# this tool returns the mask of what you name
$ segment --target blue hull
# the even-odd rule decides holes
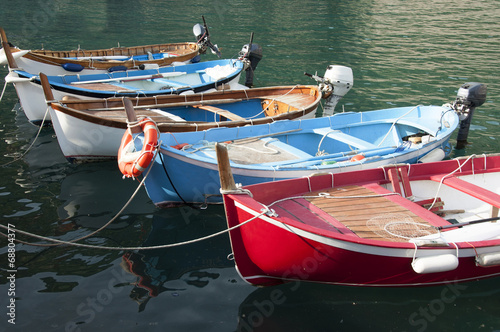
[[[329,117],[305,120],[280,121],[267,125],[250,126],[237,128],[218,128],[201,132],[162,134],[161,138],[162,144],[160,152],[154,161],[145,182],[147,193],[156,205],[164,207],[183,203],[221,203],[219,178],[215,153],[213,149],[214,142],[230,142],[229,147],[232,171],[236,182],[244,185],[307,176],[317,173],[340,172],[350,170],[372,168],[395,163],[416,163],[431,152],[441,159],[449,153],[448,140],[459,124],[458,116],[449,108],[434,106],[420,106],[415,108],[407,107],[358,113],[340,113]],[[248,147],[242,138],[261,136],[259,140],[253,139],[264,147],[257,152],[253,151],[256,147]],[[188,143],[192,145],[182,151],[171,147],[181,143]],[[415,136],[420,138],[420,143],[411,143]],[[353,160],[352,156],[359,156],[359,160]]]

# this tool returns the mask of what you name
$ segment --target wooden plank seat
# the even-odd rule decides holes
[[[329,138],[333,139],[348,145],[348,146],[353,147],[357,149],[374,149],[378,148],[377,146],[364,140],[360,139],[356,137],[342,132],[338,130],[333,130],[330,128],[319,128],[313,130],[314,133],[325,136]]]
[[[356,185],[341,186],[303,194],[303,196],[279,202],[272,207],[280,217],[302,221],[317,228],[319,234],[323,231],[339,233],[339,235],[372,240],[379,240],[395,242],[408,242],[407,238],[395,236],[385,230],[384,225],[391,223],[409,222],[428,226],[425,230],[432,233],[437,231],[430,226],[442,226],[450,224],[431,212],[396,194],[389,195],[393,193],[375,182],[360,186]],[[358,206],[363,206],[362,210]]]
[[[449,187],[453,188],[470,195],[492,206],[492,215],[498,215],[498,208],[500,208],[500,195],[487,189],[478,186],[463,180],[459,178],[454,176],[450,176],[443,179],[443,176],[432,176],[430,180],[441,182]]]
[[[246,119],[229,111],[214,106],[208,105],[194,105],[193,107],[199,108],[217,114],[221,117],[221,121],[224,121],[224,119],[228,119],[234,121],[242,121]]]
[[[358,237],[357,235],[344,225],[330,215],[319,208],[306,199],[302,198],[293,198],[295,199],[286,200],[277,204],[272,208],[282,217],[286,216],[319,228],[337,232],[341,234]]]

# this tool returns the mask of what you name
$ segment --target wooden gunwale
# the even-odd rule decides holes
[[[144,64],[157,64],[160,66],[166,66],[176,62],[181,62],[189,60],[199,54],[199,46],[195,43],[187,42],[183,43],[162,44],[139,46],[92,50],[50,51],[52,50],[33,50],[24,55],[25,58],[42,63],[54,65],[62,65],[66,63],[70,63],[79,64],[86,68],[107,69],[116,66],[124,66],[128,68],[134,68]],[[174,53],[177,55],[160,59],[148,60],[128,60],[124,61],[120,60],[109,60],[103,61],[87,59],[67,59],[72,57],[91,56],[95,57],[106,56],[130,56],[147,54],[147,52],[156,53],[164,52],[165,53]]]
[[[176,51],[180,51],[181,54],[186,54],[198,49],[196,43],[190,42],[180,43],[157,44],[137,46],[127,47],[115,47],[107,49],[99,49],[89,50],[81,49],[64,51],[46,50],[33,50],[29,53],[50,57],[54,57],[58,58],[69,57],[92,56],[112,56],[119,55],[130,56],[147,54],[147,52],[158,53],[166,53]]]
[[[263,102],[267,100],[274,100],[282,102],[286,102],[282,96],[290,92],[291,87],[283,86],[268,88],[257,88],[245,90],[234,90],[186,95],[163,95],[155,97],[147,97],[129,98],[133,103],[135,109],[157,107],[176,107],[184,105],[193,105],[197,104],[204,105],[209,105],[217,103],[228,103],[241,101],[247,99],[255,99],[260,98]],[[123,109],[121,98],[109,98],[100,100],[92,100],[70,99],[64,100],[64,104],[68,107],[80,110],[118,110]],[[296,99],[290,105],[298,109],[305,108],[307,112],[312,105],[317,106],[321,98],[320,94],[315,86],[298,86],[291,92],[297,95],[303,95]]]

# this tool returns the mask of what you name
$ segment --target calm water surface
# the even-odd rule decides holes
[[[214,42],[221,46],[224,57],[235,57],[254,31],[254,41],[263,47],[264,56],[256,72],[256,86],[311,84],[304,72],[323,74],[327,64],[352,66],[354,74],[354,89],[338,104],[348,112],[420,104],[442,104],[454,100],[458,89],[464,82],[482,82],[488,85],[488,101],[475,112],[467,148],[452,152],[452,157],[487,152],[500,152],[498,126],[500,121],[499,98],[500,3],[496,1],[407,1],[389,0],[325,1],[188,1],[22,1],[0,3],[0,24],[6,31],[10,41],[23,48],[72,49],[79,46],[84,49],[170,42],[193,41],[192,26],[205,15]],[[9,281],[7,240],[0,238],[0,330],[11,331],[382,331],[500,331],[500,280],[494,279],[457,285],[452,282],[443,287],[388,289],[357,288],[300,283],[260,289],[247,285],[241,280],[227,256],[231,251],[226,234],[202,242],[168,249],[145,251],[116,251],[69,247],[39,247],[16,244],[15,303],[15,325],[9,323]],[[8,86],[0,106],[0,165],[0,216],[2,224],[67,241],[89,234],[116,216],[137,188],[137,182],[122,179],[115,162],[78,165],[69,164],[62,156],[52,129],[44,128],[36,140],[38,128],[28,123],[23,113],[15,108],[17,97],[12,86]],[[186,208],[160,210],[154,207],[143,190],[139,190],[133,201],[107,229],[82,242],[96,245],[122,247],[150,246],[183,241],[214,233],[226,228],[223,208],[215,205],[203,211]],[[17,234],[18,238],[30,242],[45,242]],[[8,70],[0,68],[0,76],[4,77]],[[204,60],[214,59],[214,55],[205,55]]]

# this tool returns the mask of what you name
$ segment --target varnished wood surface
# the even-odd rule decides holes
[[[304,215],[312,215],[319,216],[317,208],[324,212],[315,222],[317,227],[318,220],[322,220],[324,224],[323,228],[327,229],[336,224],[339,229],[339,223],[361,238],[375,240],[379,240],[397,242],[408,242],[408,239],[393,236],[383,230],[383,224],[378,229],[375,227],[379,222],[403,220],[431,226],[423,219],[407,209],[390,200],[383,196],[381,196],[366,188],[359,186],[344,186],[316,192],[309,193],[303,197],[312,205],[302,207],[308,210]],[[320,193],[328,193],[330,197],[318,197]],[[283,212],[287,209],[286,205],[278,205]],[[332,219],[324,218],[329,215]],[[435,231],[429,228],[432,234]],[[297,216],[297,210],[293,213]]]

